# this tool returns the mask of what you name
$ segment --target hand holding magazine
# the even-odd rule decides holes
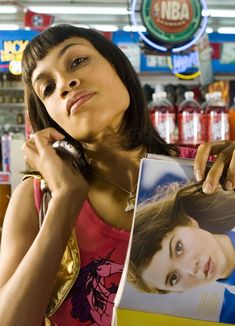
[[[220,185],[215,193],[208,195],[202,192],[202,183],[194,181],[192,160],[175,158],[152,154],[142,160],[140,169],[136,203],[131,236],[125,266],[115,302],[113,325],[119,326],[160,325],[204,325],[220,323],[235,324],[235,228],[235,191],[224,191]]]

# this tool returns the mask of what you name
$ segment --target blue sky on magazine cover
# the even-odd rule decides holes
[[[177,182],[183,184],[193,179],[193,169],[192,165],[185,163],[176,164],[175,162],[168,162],[159,160],[151,159],[146,159],[148,160],[143,160],[140,180],[138,198],[138,203],[150,198],[155,195],[159,186],[168,184],[173,182]]]

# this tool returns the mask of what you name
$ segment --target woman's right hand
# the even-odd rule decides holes
[[[32,169],[34,169],[40,172],[46,182],[48,187],[53,195],[55,192],[59,192],[71,190],[77,190],[81,191],[88,192],[88,184],[83,175],[70,164],[62,159],[56,152],[52,145],[55,141],[64,139],[64,135],[60,133],[54,128],[46,128],[35,133],[23,146],[23,150],[25,159]]]

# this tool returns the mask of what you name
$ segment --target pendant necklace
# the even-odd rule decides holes
[[[125,209],[125,212],[128,212],[133,210],[135,206],[136,193],[137,183],[136,184],[133,190],[134,191],[129,191],[121,186],[117,183],[102,175],[96,173],[92,170],[90,170],[92,174],[101,179],[102,179],[107,182],[115,186],[127,194],[128,194],[127,203],[127,205]]]

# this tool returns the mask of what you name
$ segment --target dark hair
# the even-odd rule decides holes
[[[142,203],[137,206],[130,259],[128,275],[129,281],[139,289],[145,292],[154,293],[167,293],[168,291],[150,287],[144,280],[142,276],[143,271],[150,263],[155,253],[162,249],[162,240],[176,227],[190,225],[191,223],[190,217],[194,218],[198,223],[200,228],[204,229],[212,233],[216,233],[221,234],[232,229],[235,224],[235,205],[234,207],[235,193],[232,191],[225,191],[219,186],[216,192],[209,195],[203,193],[202,188],[203,182],[181,186],[177,183],[168,185],[168,189],[163,189],[160,193],[165,192],[163,199],[158,199],[158,195]]]
[[[128,276],[129,281],[136,287],[141,290],[148,293],[155,293],[164,294],[168,292],[157,288],[153,288],[145,282],[142,276],[143,271],[150,263],[155,253],[162,249],[162,240],[177,226],[184,226],[190,224],[190,219],[185,213],[180,200],[180,190],[171,193],[172,189],[171,188],[170,195],[158,200],[156,196],[149,200],[143,202],[137,206],[135,220],[130,257]]]
[[[51,27],[35,37],[27,46],[24,51],[22,62],[23,76],[23,81],[25,84],[25,101],[31,123],[34,131],[40,130],[50,126],[54,127],[65,135],[68,140],[73,143],[79,143],[70,137],[48,114],[43,104],[34,92],[31,81],[32,74],[37,65],[38,61],[42,60],[48,53],[53,48],[65,40],[72,37],[80,37],[88,40],[105,59],[113,66],[121,80],[129,92],[130,100],[130,104],[128,109],[125,114],[122,125],[120,129],[120,134],[123,148],[133,149],[141,145],[146,146],[148,152],[170,155],[178,153],[175,147],[165,142],[154,128],[151,123],[143,91],[137,75],[134,69],[125,55],[118,47],[100,33],[91,29],[79,28],[74,26],[61,24]]]

